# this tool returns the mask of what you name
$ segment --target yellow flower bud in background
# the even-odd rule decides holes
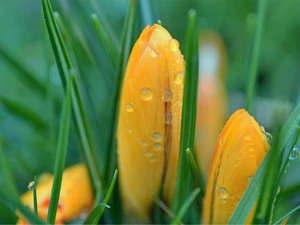
[[[224,124],[227,113],[227,99],[224,82],[224,77],[226,65],[226,55],[223,41],[217,33],[210,31],[205,31],[200,34],[199,39],[199,73],[198,88],[196,133],[195,144],[197,157],[205,178],[208,174],[209,170],[209,165],[212,156],[215,143],[218,137],[218,135]]]
[[[162,197],[167,203],[171,203],[175,187],[177,172],[180,138],[182,104],[185,62],[179,48],[179,44],[177,40],[173,39],[166,29],[156,24],[151,27],[147,26],[143,31],[135,44],[130,56],[123,83],[121,97],[117,136],[118,144],[118,157],[120,173],[120,185],[125,213],[128,219],[132,221],[149,222],[151,212],[155,200],[158,196],[161,186],[162,188]]]
[[[270,147],[266,137],[264,129],[260,127],[253,117],[248,114],[245,110],[241,109],[235,112],[229,119],[220,134],[214,152],[210,167],[204,204],[203,221],[204,224],[226,224],[229,220],[243,194]],[[253,208],[246,222],[248,224],[252,222],[253,213],[255,209]]]
[[[93,202],[93,192],[88,173],[86,166],[83,164],[78,164],[68,168],[64,170],[62,181],[59,201],[55,223],[56,224],[60,224],[77,218],[81,215],[89,212],[92,206]],[[53,175],[49,174],[44,174],[39,178],[38,183],[36,187],[37,197],[38,212],[40,217],[45,220],[47,219],[48,209],[50,202],[53,180]],[[21,196],[22,203],[28,206],[33,210],[34,206],[33,201],[33,191],[29,190]],[[17,224],[21,225],[30,224],[21,215]]]

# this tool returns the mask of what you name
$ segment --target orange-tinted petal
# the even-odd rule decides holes
[[[68,168],[64,171],[63,176],[60,195],[58,208],[55,223],[58,224],[74,219],[78,217],[85,211],[90,210],[93,202],[93,196],[92,187],[89,178],[88,172],[86,166],[83,164],[78,164]],[[52,187],[53,181],[53,175],[46,174],[41,176],[38,183],[36,187],[37,192],[38,208],[38,213],[41,218],[46,220],[49,206]],[[21,198],[22,203],[28,206],[33,210],[33,191],[27,191]],[[17,224],[30,224],[21,216]]]
[[[226,224],[242,196],[252,178],[266,154],[269,148],[269,145],[265,135],[256,121],[245,110],[241,109],[236,111],[227,122],[219,136],[211,164],[204,203],[203,223],[208,224]],[[248,218],[247,223],[251,222],[254,210]]]
[[[141,34],[134,47],[131,54],[124,79],[121,97],[117,137],[118,141],[118,147],[120,174],[120,183],[125,212],[127,216],[139,221],[145,222],[149,221],[151,209],[162,183],[164,184],[163,194],[164,200],[171,201],[173,195],[176,178],[180,133],[182,99],[184,76],[184,61],[179,48],[179,43],[171,37],[167,30],[158,25],[147,26]]]
[[[227,101],[223,78],[225,71],[226,58],[224,45],[220,36],[216,32],[208,31],[201,34],[199,38],[199,72],[197,109],[196,136],[195,143],[197,158],[206,177],[209,171],[209,167],[215,143],[219,133],[224,124],[227,113]]]

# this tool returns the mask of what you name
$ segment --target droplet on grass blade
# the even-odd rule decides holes
[[[289,157],[290,160],[294,160],[298,158],[300,156],[300,152],[297,146],[294,146],[289,156]]]
[[[34,191],[35,185],[34,181],[30,181],[32,182],[29,182],[28,187],[28,189],[32,191],[33,189]]]

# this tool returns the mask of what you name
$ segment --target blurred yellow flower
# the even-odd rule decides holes
[[[155,200],[162,189],[162,198],[169,204],[172,199],[176,181],[179,149],[181,120],[182,102],[185,69],[185,63],[182,55],[179,49],[179,45],[178,41],[172,38],[168,31],[159,25],[154,25],[152,27],[147,26],[141,34],[134,47],[131,53],[124,79],[121,97],[117,136],[118,144],[118,157],[120,172],[120,183],[125,213],[129,219],[129,217],[141,222],[146,222],[150,220],[150,214]]]
[[[199,39],[199,76],[198,87],[197,112],[196,133],[195,144],[197,157],[204,175],[207,176],[209,171],[209,165],[213,152],[214,146],[220,131],[224,124],[227,113],[227,99],[224,84],[224,77],[226,65],[226,56],[224,44],[219,34],[212,31],[205,31],[200,34]]]
[[[61,224],[70,220],[74,219],[78,217],[84,213],[88,213],[92,206],[93,200],[93,193],[87,169],[84,164],[78,164],[68,168],[64,171],[63,176],[60,195],[55,224]],[[47,219],[48,209],[50,203],[50,199],[53,181],[53,175],[49,174],[44,174],[39,178],[37,186],[36,185],[38,212],[40,217],[45,220]],[[33,210],[34,207],[33,202],[33,191],[29,190],[21,196],[22,203],[28,206]],[[22,225],[31,224],[25,220],[21,215],[17,224]]]
[[[233,212],[252,178],[266,154],[270,146],[267,140],[263,127],[260,127],[253,117],[248,114],[245,110],[241,109],[235,112],[229,119],[220,134],[218,139],[210,167],[206,192],[204,203],[203,222],[205,224],[226,224],[230,218]],[[245,223],[251,223],[253,215],[255,209],[253,209]]]

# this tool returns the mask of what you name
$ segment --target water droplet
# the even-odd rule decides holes
[[[291,166],[290,165],[290,162],[288,162],[286,166],[287,167]]]
[[[161,149],[161,144],[158,143],[154,143],[153,147],[155,151],[160,151]]]
[[[179,57],[176,59],[176,63],[180,63],[181,59]]]
[[[169,90],[165,90],[164,95],[164,101],[166,102],[170,102],[172,99],[172,92]]]
[[[252,136],[248,133],[247,132],[244,136],[244,140],[248,141],[252,140]]]
[[[172,113],[168,112],[165,114],[165,124],[172,124]]]
[[[175,39],[171,39],[169,43],[169,48],[170,46],[171,51],[175,52],[176,51],[179,49],[179,42]]]
[[[249,149],[250,152],[254,152],[255,148],[254,146],[250,146]]]
[[[226,204],[227,200],[223,198],[224,199],[221,199],[222,204]]]
[[[142,140],[141,142],[142,146],[146,147],[147,145],[147,141],[146,140]]]
[[[182,84],[184,79],[185,73],[184,72],[180,72],[176,74],[175,77],[175,83],[178,84]]]
[[[300,156],[300,152],[297,146],[294,146],[293,149],[290,154],[289,157],[290,160],[294,160],[298,158]]]
[[[220,146],[224,145],[225,142],[224,139],[221,138],[219,142],[219,145],[222,145]]]
[[[152,155],[150,158],[150,162],[155,162],[156,161],[156,157]]]
[[[250,183],[252,181],[253,177],[254,176],[250,176],[246,178],[246,181]]]
[[[159,142],[161,139],[161,134],[157,132],[153,133],[152,137],[155,142]]]
[[[130,104],[127,104],[125,105],[126,109],[127,112],[132,112],[133,110],[133,106]]]
[[[131,133],[132,133],[132,129],[130,128],[128,128],[128,132]]]
[[[228,193],[226,189],[227,188],[221,187],[218,189],[219,196],[223,199],[229,198],[228,197]]]
[[[148,157],[152,156],[151,150],[150,152],[149,150],[145,152],[145,156]]]
[[[34,190],[35,186],[34,181],[30,181],[32,182],[29,182],[28,187],[29,190]]]
[[[262,132],[265,136],[266,131],[265,133],[265,128],[262,126],[260,126],[261,133]]]
[[[270,133],[266,132],[265,134],[266,138],[269,143],[272,141],[272,135]]]
[[[149,52],[149,56],[153,58],[156,58],[158,56],[156,51],[155,50],[150,48]]]
[[[153,95],[153,93],[150,89],[146,88],[142,88],[140,92],[141,99],[145,101],[148,101],[152,99]]]

